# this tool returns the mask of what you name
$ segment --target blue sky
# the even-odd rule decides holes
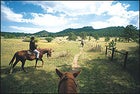
[[[8,32],[17,32],[34,33],[42,30],[46,30],[50,32],[58,32],[68,28],[80,28],[86,26],[91,26],[95,29],[106,28],[106,27],[115,26],[124,26],[124,27],[131,24],[139,28],[139,1],[1,1],[1,31]]]

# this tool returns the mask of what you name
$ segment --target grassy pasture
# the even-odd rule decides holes
[[[34,67],[35,61],[26,61],[25,65],[25,69],[29,72],[25,73],[21,70],[21,63],[19,62],[16,66],[13,74],[9,74],[9,65],[8,65],[15,52],[19,50],[24,50],[29,48],[29,44],[28,42],[24,42],[23,43],[21,39],[1,39],[1,92],[8,93],[57,93],[57,91],[58,83],[59,79],[55,72],[56,67],[57,68],[63,71],[71,71],[72,67],[73,57],[74,59],[75,54],[79,53],[80,49],[80,43],[79,41],[73,42],[75,41],[67,41],[60,38],[57,38],[50,43],[49,43],[44,40],[41,40],[37,43],[39,48],[52,48],[54,51],[51,58],[46,58],[45,54],[43,58],[44,62],[44,67],[38,67],[36,70]],[[105,57],[104,53],[105,49],[105,42],[101,40],[100,39],[98,43],[92,40],[90,41],[86,41],[86,43],[81,55],[79,57],[78,61],[78,65],[80,65],[81,74],[77,77],[78,89],[79,93],[136,93],[140,92],[138,90],[140,85],[136,83],[135,79],[133,78],[129,72],[122,69],[122,68],[123,67],[116,63],[110,63],[109,59]],[[117,43],[117,49],[132,50],[129,48],[134,47],[138,45],[135,43]],[[89,50],[96,44],[98,44],[102,46],[102,51],[100,52],[94,52]],[[41,65],[41,62],[39,60],[38,65]]]

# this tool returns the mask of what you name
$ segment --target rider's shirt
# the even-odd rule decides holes
[[[35,41],[33,39],[32,41],[31,39],[30,43],[29,47],[30,45],[30,50],[33,51],[36,49]]]

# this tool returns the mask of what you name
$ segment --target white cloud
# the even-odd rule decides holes
[[[134,25],[138,27],[139,29],[139,11],[135,12],[133,11],[129,11],[128,14],[127,18],[129,21],[129,23]],[[135,23],[132,23],[133,22]]]
[[[126,18],[117,16],[112,16],[111,18],[107,19],[105,20],[107,21],[99,21],[91,22],[91,26],[92,24],[93,28],[98,29],[112,26],[124,26],[124,27],[128,25],[129,25],[130,22],[131,21]]]
[[[124,6],[124,5],[120,3],[116,3],[118,4],[112,5],[111,4],[110,8],[108,8],[107,13],[108,15],[115,16],[127,16],[127,9],[128,5]]]
[[[2,11],[1,9],[2,15],[3,17],[1,18],[5,18],[1,20],[3,20],[6,19],[13,22],[18,22],[22,23],[33,24],[39,26],[47,26],[45,27],[50,29],[49,30],[53,32],[57,32],[57,30],[53,31],[54,29],[51,30],[50,28],[56,28],[56,27],[60,28],[62,26],[66,26],[64,25],[68,22],[67,21],[62,15],[62,17],[58,17],[50,14],[43,14],[39,13],[41,14],[36,13],[32,13],[30,14],[34,17],[31,19],[24,19],[22,14],[19,14],[15,13],[9,8],[3,5],[1,7]],[[28,28],[27,26],[27,30],[25,27],[22,27],[18,28],[18,26],[14,27],[16,26],[11,26],[11,28],[12,28],[23,31],[23,30],[27,32],[27,31],[31,31],[28,29],[32,29],[33,28]],[[39,31],[39,27],[38,29],[33,29],[33,31],[36,30],[34,31]],[[41,31],[41,28],[40,29]]]
[[[24,1],[25,5],[27,3],[33,4],[39,6],[44,10],[45,14],[41,13],[30,13],[31,16],[32,14],[32,18],[30,18],[24,19],[22,14],[16,13],[2,3],[1,8],[2,18],[4,18],[10,21],[19,23],[18,22],[22,23],[31,24],[41,28],[36,28],[20,26],[11,26],[11,28],[26,32],[29,31],[34,31],[36,32],[41,30],[44,29],[50,32],[57,32],[67,28],[77,28],[87,25],[85,26],[92,25],[95,29],[99,28],[103,28],[111,26],[125,26],[131,24],[137,26],[139,29],[139,11],[130,11],[126,10],[131,6],[127,4],[127,5],[119,3],[120,2],[112,3],[115,1]],[[84,23],[83,24],[81,19],[85,19],[84,18],[84,17],[88,17],[90,15],[94,15],[93,17],[93,19],[86,21],[82,21],[86,23]],[[101,19],[97,18],[99,19],[97,21],[94,17],[95,16],[101,17]],[[105,17],[108,17],[103,20],[101,20]],[[79,17],[83,17],[83,18],[79,18]]]
[[[96,22],[92,22],[91,25],[94,29],[98,29],[106,27],[109,27],[110,23],[109,25],[109,22],[97,21]]]
[[[56,6],[56,2],[58,1],[42,1],[44,2],[40,1],[23,1],[23,3],[27,4],[25,3],[36,5],[41,7],[44,11],[44,12],[49,13],[54,13],[56,11],[53,9],[54,3]]]
[[[25,1],[26,3],[30,3],[38,6],[42,6],[40,7],[45,11],[47,12],[45,13],[54,13],[58,12],[63,13],[66,15],[71,16],[86,15],[91,14],[100,14],[106,10],[108,9],[105,7],[111,6],[111,5],[113,1],[46,1],[42,2],[38,1],[34,2],[30,1]]]
[[[68,21],[64,19],[66,18],[54,16],[49,14],[42,14],[32,13],[33,17],[33,19],[30,19],[30,21],[31,23],[36,25],[49,27],[50,25],[51,27],[54,26],[52,27],[57,26],[65,25],[67,22]]]
[[[111,26],[124,26],[124,27],[130,24],[134,24],[133,25],[138,27],[139,29],[139,17],[138,19],[139,15],[139,11],[128,11],[127,8],[131,5],[120,4],[122,3],[117,3],[115,4],[110,6],[106,6],[106,10],[105,8],[101,8],[101,11],[104,11],[100,13],[106,12],[106,15],[111,17],[107,19],[104,20],[106,21],[97,21],[91,22],[91,24],[94,28],[98,29],[99,28],[103,28]],[[135,21],[135,23],[132,23],[132,21]],[[100,8],[99,9],[100,11]]]
[[[22,17],[24,17],[20,14],[15,13],[9,8],[3,5],[1,5],[1,11],[3,18],[7,18],[5,19],[15,22],[22,22]]]
[[[52,33],[55,32],[61,31],[65,29],[65,26],[60,26],[62,27],[58,26],[54,27],[56,28],[48,27],[34,27],[20,26],[9,26],[10,29],[14,32],[23,32],[30,33],[34,33],[38,32],[42,30],[46,30],[50,32],[51,30]]]
[[[44,30],[44,28],[36,28],[26,27],[14,26],[10,26],[11,30],[12,29],[18,30],[18,32],[22,32],[33,33],[37,32],[41,30]]]
[[[71,19],[73,19],[73,16],[84,15],[92,14],[99,15],[105,15],[104,13],[109,16],[110,16],[110,19],[106,19],[106,22],[103,22],[103,23],[103,24],[107,23],[107,25],[102,25],[105,26],[110,26],[108,25],[112,26],[119,25],[125,26],[127,23],[127,25],[130,24],[131,20],[135,19],[134,18],[139,16],[138,13],[139,12],[135,12],[127,11],[127,8],[131,7],[129,6],[131,5],[122,4],[118,2],[117,1],[114,5],[113,3],[112,5],[113,1],[63,1],[51,2],[51,4],[50,5],[50,1],[46,1],[48,2],[35,3],[35,2],[33,3],[42,7],[42,8],[48,12],[49,8],[50,9],[52,13],[58,12],[62,13],[61,12],[65,14],[62,14],[63,16],[63,19],[68,22]],[[70,19],[64,18],[67,15],[71,17]],[[97,25],[99,21],[100,22],[102,22],[103,21],[99,20],[98,22],[97,20]],[[71,20],[71,22],[73,21],[75,20]],[[95,25],[95,22],[94,23]],[[80,23],[79,24],[80,26]],[[138,24],[137,25],[138,27]]]

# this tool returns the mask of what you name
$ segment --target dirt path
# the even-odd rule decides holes
[[[78,59],[81,54],[82,54],[83,48],[80,48],[80,52],[74,56],[74,57],[72,65],[72,69],[73,71],[78,70],[80,66],[78,64]]]

